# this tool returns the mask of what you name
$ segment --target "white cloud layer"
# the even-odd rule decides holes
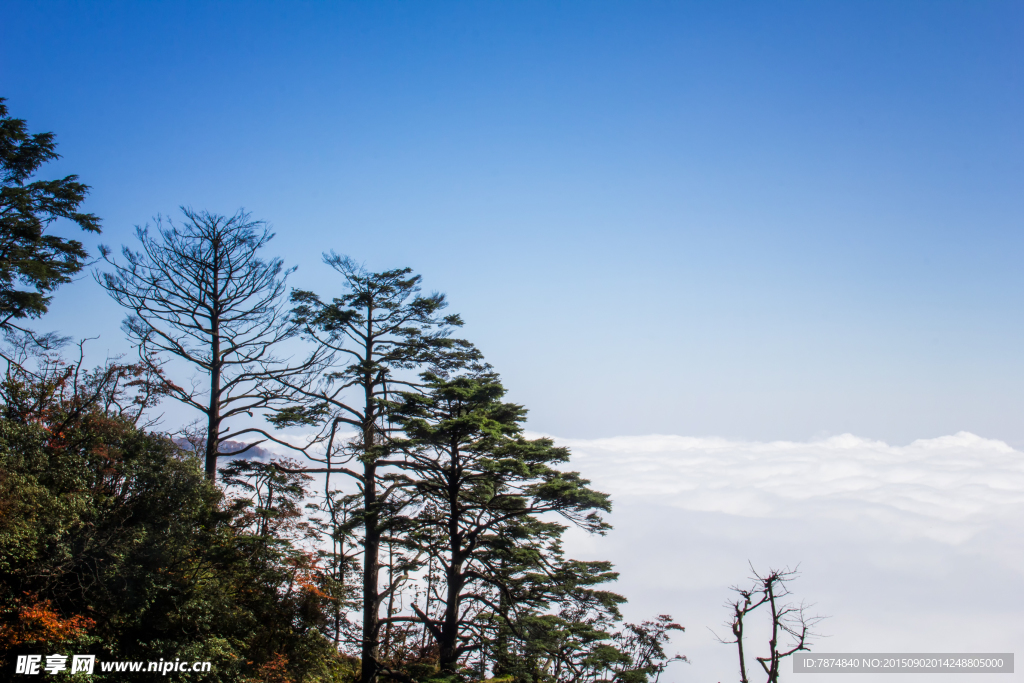
[[[734,649],[717,642],[708,627],[721,629],[731,585],[746,583],[749,562],[759,569],[800,565],[802,575],[794,587],[796,597],[816,604],[815,612],[829,615],[813,650],[819,652],[1012,652],[1024,637],[1024,454],[1001,442],[965,432],[899,446],[847,435],[802,442],[761,442],[659,435],[586,440],[553,438],[573,451],[572,467],[613,498],[612,533],[601,539],[570,532],[566,550],[579,559],[610,559],[621,573],[616,589],[631,600],[626,613],[632,620],[669,612],[688,629],[674,640],[673,649],[691,656],[692,665],[672,665],[662,683],[738,680]],[[927,674],[872,674],[872,683],[912,683],[935,679]],[[836,677],[792,673],[787,663],[783,679],[814,683]],[[945,674],[943,681],[969,681],[969,675]],[[1000,676],[1000,680],[1024,680],[1024,674]],[[750,651],[763,650],[764,642],[750,642]]]
[[[846,434],[809,442],[751,442],[722,439],[658,435],[587,440],[555,439],[573,450],[573,466],[616,499],[640,497],[687,510],[763,518],[823,517],[870,524],[871,520],[908,536],[918,536],[958,545],[986,530],[1024,520],[1024,454],[999,441],[961,432],[951,436],[918,440],[906,446],[895,446]]]

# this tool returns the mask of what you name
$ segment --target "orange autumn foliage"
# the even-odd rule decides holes
[[[55,644],[77,639],[89,629],[95,626],[95,621],[88,617],[78,615],[64,617],[54,609],[50,599],[39,601],[35,595],[28,595],[26,600],[22,601],[15,607],[7,610],[5,623],[0,623],[0,647],[12,647],[21,645],[44,644]]]
[[[331,595],[323,591],[320,586],[324,572],[319,565],[319,559],[310,552],[306,552],[288,559],[287,563],[291,568],[293,581],[303,590],[323,600],[329,601],[333,599]]]
[[[288,658],[284,655],[280,653],[276,653],[273,658],[260,666],[253,677],[246,678],[244,683],[294,683],[294,679],[288,674]]]

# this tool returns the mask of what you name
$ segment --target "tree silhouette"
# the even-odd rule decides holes
[[[767,655],[755,657],[767,676],[766,683],[775,683],[779,680],[781,660],[801,650],[808,650],[814,636],[813,627],[825,617],[808,615],[807,610],[810,606],[803,603],[795,604],[788,600],[792,594],[787,585],[799,575],[797,569],[770,569],[764,575],[751,568],[752,586],[748,588],[732,587],[738,598],[728,603],[732,616],[727,624],[733,636],[732,641],[718,638],[719,642],[737,645],[741,678],[741,683],[749,683],[744,640],[748,615],[765,606],[770,616],[770,633]],[[779,640],[789,635],[790,643],[784,644]]]

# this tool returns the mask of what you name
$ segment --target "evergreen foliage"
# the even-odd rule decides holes
[[[45,233],[53,222],[63,218],[75,223],[83,230],[96,233],[100,232],[100,221],[95,215],[78,211],[90,188],[73,175],[53,180],[30,180],[44,163],[60,158],[53,133],[28,134],[25,120],[10,117],[4,98],[0,98],[0,329],[10,329],[14,320],[39,317],[46,312],[52,297],[50,293],[83,269],[88,255],[81,243]]]
[[[416,528],[406,539],[412,551],[424,554],[440,568],[441,579],[425,597],[425,609],[413,608],[439,647],[439,667],[453,672],[467,653],[481,651],[497,637],[493,627],[516,627],[518,613],[545,608],[558,593],[613,579],[606,563],[563,562],[559,541],[565,525],[543,520],[543,515],[556,515],[588,531],[602,533],[608,528],[598,513],[611,510],[607,495],[588,489],[586,479],[554,467],[569,461],[568,449],[555,447],[549,439],[526,440],[521,434],[526,412],[521,406],[500,401],[505,392],[495,373],[484,372],[446,380],[431,372],[423,376],[426,393],[404,392],[391,414],[407,438],[396,443],[408,458],[405,470],[413,474],[419,506],[415,513]],[[591,591],[586,595],[611,610],[622,597]]]
[[[328,303],[312,292],[293,291],[293,317],[307,339],[315,343],[314,355],[323,351],[320,362],[307,361],[312,377],[301,383],[285,377],[282,382],[292,393],[294,404],[269,418],[275,425],[319,424],[326,447],[323,468],[306,470],[342,473],[355,483],[361,504],[357,514],[361,523],[362,577],[362,632],[360,646],[363,683],[374,683],[384,663],[380,649],[382,632],[396,620],[389,606],[386,618],[379,616],[383,606],[392,604],[398,584],[416,565],[407,558],[395,557],[405,544],[389,542],[387,534],[399,533],[407,518],[402,513],[409,501],[396,471],[404,463],[390,459],[393,435],[387,400],[399,390],[413,391],[419,386],[407,372],[426,366],[441,371],[474,362],[481,356],[467,341],[450,338],[451,329],[463,325],[459,316],[441,314],[447,303],[443,294],[420,295],[420,277],[407,268],[373,274],[349,258],[325,253],[324,260],[343,276],[344,291]],[[346,458],[336,439],[338,428],[346,426],[357,431]],[[388,552],[388,577],[382,587],[382,545]]]

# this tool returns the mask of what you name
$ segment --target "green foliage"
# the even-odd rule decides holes
[[[664,650],[672,631],[684,631],[683,627],[673,622],[671,616],[665,614],[639,624],[625,623],[618,631],[612,631],[619,619],[616,611],[600,605],[570,599],[563,602],[559,611],[552,614],[533,614],[522,616],[515,629],[509,630],[501,643],[502,649],[496,655],[495,676],[535,683],[642,683],[657,679],[672,661],[689,661],[678,655],[669,657]]]
[[[507,657],[509,639],[516,636],[533,645],[548,638],[555,626],[582,624],[547,613],[554,604],[585,605],[601,623],[616,619],[622,596],[593,587],[616,579],[609,563],[565,560],[559,542],[567,525],[549,520],[557,517],[590,532],[603,533],[608,527],[599,514],[611,510],[607,495],[590,489],[585,478],[557,467],[569,460],[569,452],[546,439],[527,440],[521,433],[526,414],[524,407],[502,401],[505,391],[495,373],[481,372],[447,379],[429,372],[422,375],[426,392],[405,392],[389,412],[407,438],[394,442],[408,459],[406,467],[421,506],[415,511],[415,530],[406,537],[411,550],[427,556],[442,576],[427,592],[423,605],[413,607],[423,625],[439,646],[439,669],[452,673],[471,654],[482,668],[487,666],[485,650],[492,649],[496,670],[522,677],[526,659]],[[609,637],[592,623],[585,625],[594,643]],[[550,653],[560,663],[564,648]]]
[[[275,670],[283,681],[338,681],[345,666],[330,641],[321,634],[330,597],[321,590],[315,560],[297,545],[295,503],[305,493],[294,477],[275,488],[276,498],[255,507],[231,500],[206,479],[198,460],[164,437],[146,433],[80,396],[54,401],[55,383],[36,384],[21,378],[18,395],[46,394],[18,405],[47,407],[27,412],[7,401],[0,423],[0,502],[0,635],[9,667],[17,653],[96,653],[100,660],[212,660],[213,670],[203,681],[261,680]],[[238,478],[245,479],[245,467],[236,467]]]
[[[304,377],[282,379],[292,392],[293,404],[269,420],[278,426],[319,422],[322,433],[314,440],[326,445],[325,471],[344,473],[357,488],[361,499],[359,541],[362,547],[362,588],[361,681],[374,683],[384,658],[379,647],[399,632],[391,623],[396,592],[416,561],[395,556],[405,544],[384,539],[385,534],[401,536],[411,523],[401,512],[407,503],[399,464],[390,460],[392,431],[387,400],[399,390],[416,391],[415,372],[427,366],[443,371],[475,363],[481,355],[468,341],[450,338],[452,328],[463,325],[459,316],[441,314],[447,303],[442,293],[421,294],[420,277],[407,268],[375,273],[334,252],[324,255],[325,262],[340,273],[344,281],[344,292],[328,302],[309,291],[294,291],[292,317],[322,360],[306,363],[313,370]],[[336,438],[339,426],[357,429],[358,437],[342,447]],[[389,558],[387,579],[382,579],[381,545],[387,545]],[[357,460],[351,466],[331,467],[340,460]],[[385,621],[380,618],[381,608],[389,611]],[[329,478],[325,498],[331,497]]]
[[[54,180],[29,181],[44,163],[59,158],[53,133],[28,134],[25,120],[9,117],[4,98],[0,98],[0,327],[9,328],[12,320],[37,317],[45,313],[51,299],[49,293],[81,271],[88,255],[80,242],[46,234],[47,226],[63,217],[89,232],[99,232],[100,220],[94,215],[77,211],[89,189],[76,175]]]
[[[404,437],[392,443],[407,458],[403,472],[419,506],[406,512],[414,522],[404,537],[411,553],[428,557],[426,589],[412,607],[425,633],[436,646],[436,669],[427,673],[413,666],[400,667],[400,674],[429,681],[479,680],[490,670],[495,681],[545,683],[645,682],[656,678],[672,660],[664,651],[671,630],[683,630],[666,615],[640,624],[621,624],[619,608],[626,598],[603,587],[618,578],[609,562],[565,559],[560,539],[569,524],[599,535],[609,528],[600,515],[611,510],[608,496],[589,488],[589,482],[577,473],[561,469],[571,454],[548,439],[526,439],[521,432],[527,411],[521,406],[503,401],[505,392],[497,375],[484,368],[477,372],[446,378],[430,372],[423,375],[423,392],[403,392],[399,400],[386,407]]]

